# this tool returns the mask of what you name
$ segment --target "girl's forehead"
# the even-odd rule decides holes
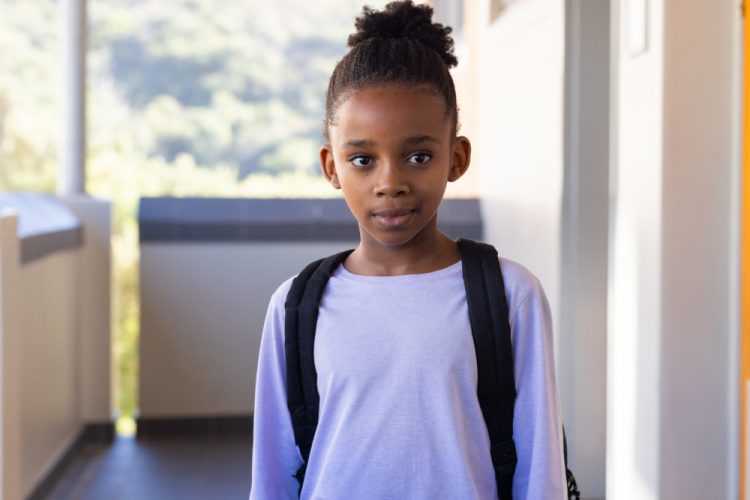
[[[373,99],[377,100],[405,98],[410,99],[421,96],[426,96],[430,97],[432,101],[436,100],[440,101],[444,100],[440,93],[434,87],[427,84],[387,83],[379,83],[353,88],[348,90],[341,95],[337,104],[337,109],[349,101],[354,100],[368,100]]]
[[[392,134],[405,129],[430,129],[433,133],[446,127],[450,128],[450,119],[444,99],[428,86],[392,85],[375,85],[351,90],[344,95],[336,108],[331,125],[331,132],[340,134],[359,133],[374,133],[390,130]]]

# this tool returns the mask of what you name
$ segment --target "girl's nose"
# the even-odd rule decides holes
[[[379,197],[393,197],[402,196],[408,194],[410,190],[403,173],[399,167],[391,161],[382,166],[378,180],[375,186],[375,194]]]

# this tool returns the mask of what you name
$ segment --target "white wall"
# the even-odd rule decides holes
[[[481,29],[478,79],[479,77],[478,145],[473,162],[477,171],[487,241],[495,245],[503,256],[519,261],[539,277],[549,298],[556,325],[559,321],[560,251],[560,230],[563,172],[562,124],[563,108],[563,1],[527,0],[512,4],[494,24],[489,25],[489,6],[480,10],[479,23]]]
[[[561,397],[564,408],[563,415],[568,438],[569,461],[586,499],[603,498],[606,490],[606,371],[609,175],[609,78],[610,10],[609,2],[598,0],[566,0],[565,25],[565,157],[561,231],[562,250],[561,265],[560,321],[557,331]]]
[[[607,141],[584,123],[583,106],[600,98],[587,89],[596,75],[568,77],[565,162],[562,155],[563,99],[563,18],[560,3],[530,0],[510,4],[493,25],[488,25],[488,1],[471,2],[479,13],[478,120],[475,156],[488,239],[508,256],[522,262],[540,277],[548,293],[558,333],[559,367],[564,414],[571,428],[572,468],[583,467],[581,486],[587,498],[604,496],[602,380],[607,379],[606,428],[606,492],[608,498],[733,498],[736,493],[736,359],[737,193],[739,138],[739,10],[735,0],[665,0],[612,2],[611,145],[609,186],[591,167],[592,154],[602,156],[591,141]],[[585,56],[593,41],[572,38],[567,32],[568,65]],[[584,10],[597,2],[569,0],[568,22],[593,23]],[[628,37],[642,28],[647,50],[632,54]],[[641,4],[647,6],[642,20],[630,14]],[[607,273],[603,273],[602,252],[609,252]],[[601,333],[604,317],[608,321],[606,345]],[[609,226],[608,239],[599,234]]]
[[[310,261],[356,246],[356,242],[322,243],[200,243],[146,243],[141,245],[140,269],[141,297],[140,380],[140,416],[144,418],[249,415],[253,410],[257,359],[265,314],[270,296],[281,283],[298,272]]]
[[[620,2],[612,17],[620,35],[614,56],[613,175],[610,271],[610,315],[608,371],[608,499],[633,499],[736,498],[736,462],[735,392],[736,312],[737,239],[738,221],[736,186],[731,185],[738,172],[738,108],[736,53],[740,49],[738,33],[739,11],[733,0],[650,0],[646,20],[647,50],[639,55],[628,52],[628,27],[644,21],[629,19],[627,9],[633,2]]]
[[[553,311],[558,369],[558,384],[569,446],[569,464],[586,499],[605,497],[606,421],[606,344],[608,212],[608,53],[608,5],[600,0],[549,1],[529,0],[513,3],[490,25],[488,2],[478,2],[468,19],[479,18],[473,29],[479,30],[478,61],[469,60],[469,74],[477,74],[478,126],[474,162],[478,175],[487,238],[504,255],[522,263],[541,279]]]
[[[636,56],[629,56],[623,37],[627,34],[624,12],[628,2],[622,2],[615,14],[619,34],[612,59],[617,74],[613,78],[613,150],[612,175],[613,189],[610,246],[610,265],[608,361],[608,386],[607,497],[612,500],[637,498],[645,500],[658,498],[659,478],[659,360],[660,356],[662,231],[661,208],[662,176],[662,42],[659,35],[663,15],[660,2],[652,0],[648,14],[641,22],[647,22],[648,51]]]

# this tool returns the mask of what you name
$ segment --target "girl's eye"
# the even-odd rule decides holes
[[[432,158],[431,154],[425,153],[416,153],[408,157],[407,162],[414,164],[425,164],[429,162]]]
[[[373,161],[371,157],[363,155],[359,155],[353,157],[349,160],[353,165],[360,168],[367,167],[371,165]]]

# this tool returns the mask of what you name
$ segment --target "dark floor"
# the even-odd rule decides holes
[[[184,435],[142,439],[118,437],[112,445],[87,444],[82,447],[52,490],[45,498],[49,500],[172,500],[236,500],[247,499],[249,494],[252,444],[248,435]]]

